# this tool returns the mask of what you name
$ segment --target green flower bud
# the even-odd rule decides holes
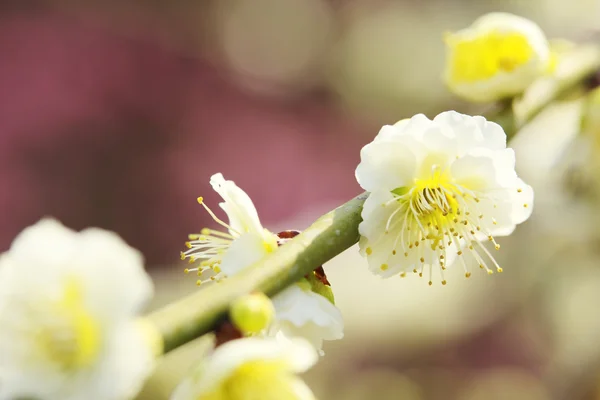
[[[325,284],[318,279],[314,272],[309,273],[303,280],[310,284],[310,290],[327,298],[331,303],[335,305],[334,296],[331,287]]]
[[[240,297],[231,304],[230,313],[231,322],[245,335],[258,333],[267,328],[273,319],[275,314],[275,309],[270,299],[264,293],[258,292]]]

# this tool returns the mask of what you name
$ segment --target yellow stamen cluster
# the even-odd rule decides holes
[[[50,323],[37,332],[37,342],[42,350],[51,360],[59,365],[64,371],[76,370],[93,364],[97,359],[100,349],[101,341],[99,325],[82,303],[82,286],[76,279],[69,279],[66,283],[62,298],[54,305],[55,315]]]
[[[399,188],[393,191],[394,197],[382,206],[395,208],[386,221],[385,233],[398,232],[393,240],[392,256],[411,258],[414,273],[422,277],[425,265],[429,265],[429,285],[433,284],[431,280],[433,264],[439,264],[443,285],[447,284],[443,272],[446,268],[450,251],[453,251],[462,263],[467,278],[471,276],[464,258],[463,248],[475,259],[481,268],[486,270],[488,274],[493,274],[493,270],[487,264],[491,263],[498,273],[503,271],[492,255],[482,243],[482,237],[493,243],[495,249],[499,250],[500,246],[489,232],[496,221],[491,215],[485,215],[481,202],[485,201],[488,206],[497,207],[493,198],[450,181],[447,175],[435,171],[430,179],[417,181],[411,189]],[[374,254],[374,249],[367,246],[366,255]],[[380,268],[383,272],[389,268],[389,264],[382,264]],[[403,272],[399,275],[403,277],[407,274]]]
[[[240,234],[228,224],[219,219],[214,213],[204,202],[202,197],[198,197],[197,202],[201,204],[213,219],[216,222],[228,230],[228,232],[224,232],[207,228],[203,228],[200,234],[190,234],[186,243],[188,250],[180,253],[181,260],[188,259],[189,264],[199,263],[197,267],[184,269],[184,273],[196,272],[199,277],[210,270],[214,273],[208,279],[204,280],[198,279],[195,284],[200,285],[208,281],[214,281],[218,282],[225,277],[221,273],[220,264],[224,253],[231,244],[235,237],[232,233],[238,236]]]
[[[490,79],[501,72],[509,73],[530,61],[533,54],[533,50],[527,38],[524,34],[516,32],[502,32],[495,29],[486,33],[469,38],[458,36],[448,35],[446,41],[453,50],[450,55],[452,68],[450,79],[455,82],[473,82]]]

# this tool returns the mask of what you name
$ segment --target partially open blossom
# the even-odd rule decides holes
[[[323,354],[321,350],[323,340],[337,340],[343,338],[343,319],[340,311],[332,302],[325,297],[312,291],[309,282],[302,282],[289,287],[272,298],[276,311],[275,323],[271,326],[271,333],[276,335],[280,333],[289,338],[300,336],[310,341],[313,346]]]
[[[186,244],[189,250],[181,253],[182,260],[188,259],[190,263],[199,262],[199,267],[187,269],[186,272],[197,272],[199,276],[211,269],[214,273],[213,280],[218,280],[225,276],[230,276],[236,273],[277,249],[277,236],[262,227],[255,207],[248,195],[232,181],[225,180],[222,174],[218,173],[212,176],[210,182],[214,190],[223,198],[224,202],[219,204],[228,217],[230,223],[226,223],[217,217],[211,209],[205,205],[202,197],[198,198],[199,202],[217,223],[227,230],[223,231],[206,228],[202,229],[201,233],[189,235],[190,240]],[[196,284],[201,284],[202,280],[198,280]]]
[[[182,259],[189,259],[191,263],[198,262],[199,266],[185,271],[195,271],[200,275],[209,270],[217,273],[211,277],[218,280],[235,274],[257,262],[263,257],[276,250],[279,244],[284,244],[287,239],[279,240],[278,236],[262,227],[256,210],[249,196],[232,181],[225,180],[221,174],[214,174],[210,183],[225,201],[219,205],[228,214],[229,224],[222,221],[201,201],[201,203],[217,223],[226,228],[228,233],[205,228],[200,235],[190,235],[191,241],[187,243],[189,250],[182,253]],[[343,323],[340,311],[325,297],[310,290],[306,292],[293,285],[274,297],[275,315],[274,328],[266,330],[271,335],[276,335],[283,329],[286,336],[305,336],[321,350],[322,340],[334,340],[343,337]]]
[[[193,374],[179,385],[171,396],[171,400],[251,400],[255,399],[268,400],[314,400],[312,392],[296,374],[306,371],[316,363],[318,357],[311,345],[302,339],[295,339],[291,341],[268,338],[243,338],[228,342],[216,348],[213,354],[206,358]]]
[[[439,114],[432,121],[420,114],[391,126],[384,126],[374,140],[363,148],[356,174],[359,184],[370,193],[362,212],[363,220],[359,226],[361,253],[366,256],[371,270],[383,278],[412,271],[422,276],[425,271],[431,278],[432,268],[439,267],[444,285],[443,271],[458,259],[465,269],[466,277],[471,276],[464,258],[469,257],[491,274],[494,269],[502,271],[491,253],[483,244],[488,241],[499,250],[495,237],[509,235],[517,225],[529,218],[533,205],[533,189],[516,176],[514,150],[506,148],[506,135],[500,126],[479,116],[473,117],[450,111]]]
[[[134,397],[152,368],[156,344],[156,333],[148,332],[153,327],[136,318],[153,291],[151,280],[144,271],[141,254],[123,242],[116,234],[94,228],[77,233],[50,219],[45,219],[23,231],[14,241],[9,251],[0,256],[0,399],[27,398],[77,400],[81,399],[120,400]]]
[[[470,27],[445,36],[447,52],[444,79],[450,90],[459,96],[474,102],[489,102],[520,94],[536,79],[549,69],[551,62],[549,44],[543,32],[534,22],[512,14],[495,12],[480,17]]]

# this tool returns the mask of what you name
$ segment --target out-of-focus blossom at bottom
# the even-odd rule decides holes
[[[148,335],[150,326],[136,319],[142,308],[153,292],[152,282],[144,271],[141,254],[126,244],[114,233],[92,228],[77,233],[50,219],[45,219],[26,229],[15,239],[9,251],[0,256],[0,399],[28,398],[78,400],[82,399],[117,400],[133,398],[153,367],[153,361],[157,348]]]
[[[171,400],[250,400],[259,398],[263,400],[314,400],[312,392],[296,374],[304,372],[315,364],[318,357],[312,345],[303,339],[295,339],[291,341],[271,338],[245,338],[228,342],[220,346],[198,366],[192,375],[181,383],[173,394]]]

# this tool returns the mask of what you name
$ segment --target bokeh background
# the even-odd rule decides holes
[[[44,216],[54,216],[73,229],[96,226],[115,231],[144,254],[158,291],[152,308],[196,290],[193,278],[183,276],[179,253],[188,234],[212,223],[195,199],[201,195],[213,206],[218,201],[207,182],[212,173],[221,172],[247,191],[256,204],[264,224],[273,230],[305,228],[320,214],[360,193],[354,177],[360,148],[374,137],[380,126],[422,112],[431,117],[447,108],[475,114],[487,111],[457,100],[441,84],[444,50],[441,38],[445,31],[462,28],[487,11],[510,11],[537,21],[550,38],[587,39],[600,27],[600,0],[420,0],[246,0],[46,1],[4,0],[0,5],[0,202],[3,215],[0,231],[0,246],[4,251],[18,232]],[[324,266],[347,324],[345,340],[325,344],[326,357],[305,377],[320,399],[493,400],[600,399],[600,239],[597,198],[586,193],[594,179],[576,190],[569,183],[569,160],[563,155],[578,138],[582,99],[574,98],[555,103],[513,139],[519,173],[537,190],[533,218],[504,240],[498,259],[506,272],[500,275],[475,274],[467,281],[458,270],[448,276],[448,286],[430,286],[417,278],[380,280],[368,272],[354,248]],[[200,344],[191,344],[168,356],[140,397],[146,399],[165,399],[182,374],[201,355]]]

